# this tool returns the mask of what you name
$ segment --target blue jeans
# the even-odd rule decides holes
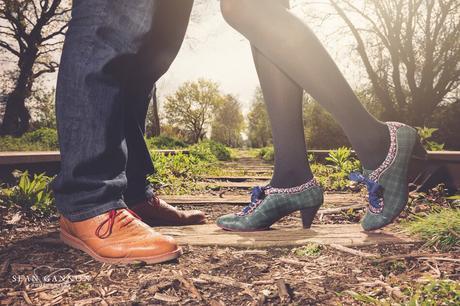
[[[168,19],[155,11],[161,8],[161,0],[74,0],[71,20],[66,36],[56,90],[56,111],[61,157],[61,170],[51,184],[59,212],[73,222],[84,220],[114,209],[123,208],[153,196],[153,190],[145,177],[155,171],[144,139],[146,114],[155,83],[168,68],[178,51],[188,22],[187,9],[181,16],[184,20],[178,20],[178,35],[159,35],[160,30],[167,32],[167,27],[161,30],[154,18],[162,22]],[[179,0],[162,0],[165,6],[177,3],[194,2]]]

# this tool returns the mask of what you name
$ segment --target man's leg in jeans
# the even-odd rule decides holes
[[[169,68],[176,56],[182,44],[189,21],[193,0],[157,0],[154,13],[152,29],[148,35],[148,41],[138,55],[143,65],[151,67],[150,83],[134,82],[128,93],[127,100],[131,102],[127,105],[125,130],[128,149],[127,173],[128,185],[124,198],[126,204],[142,217],[145,222],[152,225],[162,224],[169,225],[195,224],[204,222],[205,217],[204,213],[196,211],[180,211],[156,197],[150,184],[146,179],[147,175],[155,173],[151,158],[143,137],[145,133],[145,123],[148,107],[152,94],[152,86]]]
[[[146,176],[154,173],[154,168],[144,138],[146,117],[149,103],[151,99],[154,85],[169,68],[176,57],[183,42],[188,25],[193,4],[193,0],[156,0],[151,30],[146,36],[146,41],[137,56],[144,67],[150,67],[149,77],[142,82],[133,82],[129,89],[127,98],[128,100],[126,114],[126,134],[128,149],[127,173],[128,187],[124,195],[125,202],[128,206],[149,198],[153,195],[153,191],[147,181]]]
[[[127,187],[126,168],[128,151],[125,133],[127,101],[130,84],[149,81],[150,67],[144,67],[138,56],[146,41],[146,36],[151,30],[155,1],[147,0],[128,1],[122,0],[74,0],[73,5],[72,17],[66,37],[58,80],[56,100],[56,109],[61,155],[61,171],[52,183],[58,209],[62,215],[61,222],[61,236],[66,243],[85,251],[96,259],[108,262],[144,258],[149,262],[158,262],[177,257],[180,251],[174,241],[170,238],[159,235],[136,219],[126,210],[123,194]]]

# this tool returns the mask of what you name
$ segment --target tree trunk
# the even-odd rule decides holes
[[[152,125],[151,130],[151,136],[160,136],[161,131],[159,114],[158,111],[158,104],[156,91],[156,87],[155,87],[152,93],[152,116],[151,121]]]
[[[26,53],[24,57],[23,62],[20,66],[19,76],[16,82],[15,88],[7,98],[6,107],[2,124],[0,128],[0,135],[10,135],[19,137],[25,133],[29,129],[31,116],[25,105],[25,100],[30,96],[33,83],[33,68],[37,55],[38,50],[36,51],[31,51]]]

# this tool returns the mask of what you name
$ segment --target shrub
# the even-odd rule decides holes
[[[14,204],[18,205],[26,211],[28,212],[32,212],[41,216],[49,215],[55,211],[54,200],[51,189],[49,188],[49,184],[53,178],[47,176],[43,173],[38,175],[36,174],[31,178],[26,170],[25,172],[19,173],[19,180],[17,185],[9,189],[2,189],[2,200],[8,204]]]
[[[274,162],[274,148],[272,147],[265,147],[261,149],[260,148],[258,156],[264,160],[268,162]]]
[[[58,137],[57,130],[48,128],[42,128],[40,129],[26,133],[23,137],[24,141],[28,143],[36,143],[40,144],[45,148],[56,150],[59,148]]]
[[[59,150],[58,135],[56,130],[48,128],[42,128],[37,130],[25,133],[22,137],[16,137],[8,136],[0,137],[0,147],[2,151],[36,151]]]
[[[167,155],[156,152],[152,152],[152,159],[154,163],[156,171],[154,175],[148,177],[148,180],[157,187],[162,187],[161,193],[187,194],[199,188],[195,183],[201,175],[208,174],[219,174],[219,169],[215,163],[217,160],[215,156],[211,153],[209,148],[196,146],[194,149],[193,153],[187,154],[180,153],[173,155]]]
[[[329,151],[329,156],[324,159],[329,162],[329,166],[333,168],[337,171],[343,173],[346,177],[352,172],[361,169],[360,162],[351,156],[351,149],[345,147],[341,147],[336,150]]]
[[[439,129],[435,128],[430,128],[424,127],[422,128],[418,127],[417,130],[422,142],[422,143],[426,149],[426,150],[433,151],[440,151],[444,149],[444,144],[441,144],[434,141],[430,140],[433,136],[433,134]]]
[[[183,148],[187,147],[187,144],[179,139],[167,136],[158,136],[156,137],[148,138],[146,141],[149,148],[154,149],[172,149]]]
[[[199,143],[190,147],[190,154],[194,154],[200,156],[205,159],[207,159],[212,162],[209,158],[208,154],[211,153],[217,160],[222,161],[226,161],[231,159],[231,153],[229,149],[222,144],[211,140],[207,140]]]

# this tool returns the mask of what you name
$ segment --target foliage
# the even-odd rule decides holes
[[[32,122],[31,123],[31,129],[34,130],[42,128],[47,128],[56,129],[57,127],[55,109],[55,89],[49,90],[45,87],[48,86],[42,82],[36,81],[34,85],[35,88],[33,94],[27,100],[27,102],[30,106]]]
[[[206,135],[207,130],[212,120],[216,108],[221,105],[224,99],[219,89],[218,84],[207,80],[201,79],[196,82],[186,82],[174,94],[167,97],[164,106],[164,112],[168,123],[184,131],[192,143],[196,143],[201,140],[203,140]]]
[[[17,185],[9,189],[3,189],[1,192],[2,197],[8,204],[17,204],[26,211],[34,213],[43,216],[48,215],[55,211],[54,204],[54,197],[52,196],[52,192],[49,185],[52,179],[51,177],[47,177],[44,173],[37,175],[35,173],[32,179],[27,171],[24,172],[19,174],[19,180]]]
[[[178,139],[171,137],[162,135],[160,136],[154,137],[146,139],[147,146],[151,149],[175,149],[188,147],[186,143]]]
[[[210,162],[214,162],[216,159],[220,161],[227,161],[231,159],[231,154],[230,150],[220,143],[211,140],[207,140],[199,143],[189,148],[190,153],[199,156],[201,156],[203,160],[207,160]],[[208,158],[212,155],[215,158]]]
[[[156,152],[151,153],[156,170],[155,174],[148,177],[149,181],[158,188],[161,187],[160,192],[166,194],[188,194],[194,190],[198,190],[201,188],[195,183],[201,175],[208,174],[218,174],[220,170],[217,166],[217,159],[212,153],[209,147],[201,146],[197,146],[187,154],[180,153],[173,155],[167,155]]]
[[[359,161],[352,156],[351,148],[342,147],[336,150],[331,150],[326,158],[327,164],[325,164],[314,162],[314,158],[313,154],[309,154],[308,157],[311,169],[315,176],[324,188],[328,190],[345,190],[350,184],[348,177],[351,172],[361,170],[361,165]],[[258,150],[257,156],[268,162],[274,162],[274,151],[273,147],[265,147]]]
[[[442,208],[436,212],[432,212],[425,216],[415,216],[410,220],[403,223],[403,227],[410,233],[418,236],[425,241],[427,246],[431,246],[443,250],[449,250],[460,245],[460,210],[458,209]]]
[[[188,194],[196,190],[201,190],[199,185],[196,184],[202,175],[218,175],[221,171],[218,165],[219,159],[224,160],[230,159],[230,153],[228,149],[221,144],[211,141],[204,141],[188,148],[189,154],[180,153],[173,155],[167,155],[156,152],[151,152],[153,162],[154,162],[156,173],[147,179],[157,187],[161,187],[160,192],[170,194]]]
[[[321,255],[321,251],[323,248],[320,244],[314,243],[309,243],[306,245],[301,247],[295,248],[292,251],[293,254],[298,257],[307,257],[309,256],[316,257]]]
[[[21,135],[29,129],[30,114],[25,104],[26,99],[31,96],[34,82],[42,75],[55,72],[59,65],[55,60],[55,52],[60,50],[70,17],[71,3],[66,0],[25,0],[21,1],[13,0],[5,0],[0,2],[0,20],[1,28],[0,49],[5,55],[2,59],[16,64],[17,74],[13,87],[6,100],[6,108],[0,131],[4,135]]]
[[[47,128],[42,128],[37,130],[30,132],[25,133],[22,137],[18,137],[6,136],[0,137],[0,147],[2,151],[37,151],[58,150],[59,148],[57,131],[53,129]]]
[[[250,111],[248,114],[248,139],[250,146],[256,148],[265,147],[272,143],[272,139],[271,128],[267,111],[262,92],[260,88],[257,88],[255,93]]]
[[[264,160],[268,162],[274,162],[274,148],[272,147],[264,147],[259,150],[258,156]]]
[[[351,172],[361,170],[361,165],[358,160],[351,156],[351,149],[343,147],[336,150],[331,150],[328,157],[326,157],[327,165],[316,163],[311,164],[312,171],[323,187],[329,190],[345,190],[349,185],[349,181],[348,177]]]
[[[330,113],[329,113],[316,102],[305,96],[303,106],[304,128],[308,147],[314,149],[323,149],[336,148],[342,146],[349,146],[348,140],[340,127],[336,122]]]
[[[429,126],[439,127],[439,131],[433,135],[432,139],[438,143],[445,143],[446,149],[451,150],[460,150],[460,137],[458,137],[458,132],[460,129],[460,120],[457,118],[460,118],[460,99],[457,98],[455,102],[451,103],[447,103],[438,107],[427,124]]]
[[[460,283],[449,280],[430,280],[428,283],[417,286],[415,290],[410,287],[406,289],[406,295],[411,297],[409,303],[407,303],[411,306],[420,305],[460,305]]]
[[[428,279],[427,281],[420,283],[403,285],[402,287],[400,299],[394,299],[391,295],[387,298],[380,298],[372,293],[359,293],[349,290],[348,290],[343,293],[350,295],[353,299],[366,305],[388,306],[393,305],[403,305],[414,306],[421,305],[426,306],[449,305],[458,305],[460,302],[460,287],[459,283],[448,279]]]
[[[211,139],[231,147],[239,147],[242,143],[242,139],[241,134],[244,127],[244,118],[241,109],[241,105],[233,95],[227,95],[220,106],[218,107],[212,123],[212,130]]]
[[[440,151],[444,149],[444,144],[440,144],[436,142],[430,140],[435,132],[439,130],[436,128],[430,128],[426,127],[420,128],[422,127],[417,127],[417,130],[422,142],[427,151]]]
[[[341,147],[336,150],[331,150],[328,157],[325,158],[330,164],[329,166],[333,168],[337,171],[342,172],[347,176],[352,172],[360,169],[361,167],[359,161],[351,156],[351,149],[345,147]]]
[[[404,121],[412,125],[424,125],[438,107],[447,101],[449,94],[453,93],[458,87],[460,79],[460,66],[457,61],[460,56],[460,20],[458,16],[458,1],[454,0],[442,1],[431,0],[423,1],[409,1],[375,0],[368,1],[354,0],[328,1],[347,26],[357,45],[356,49],[368,74],[376,97],[383,108],[382,119]]]

